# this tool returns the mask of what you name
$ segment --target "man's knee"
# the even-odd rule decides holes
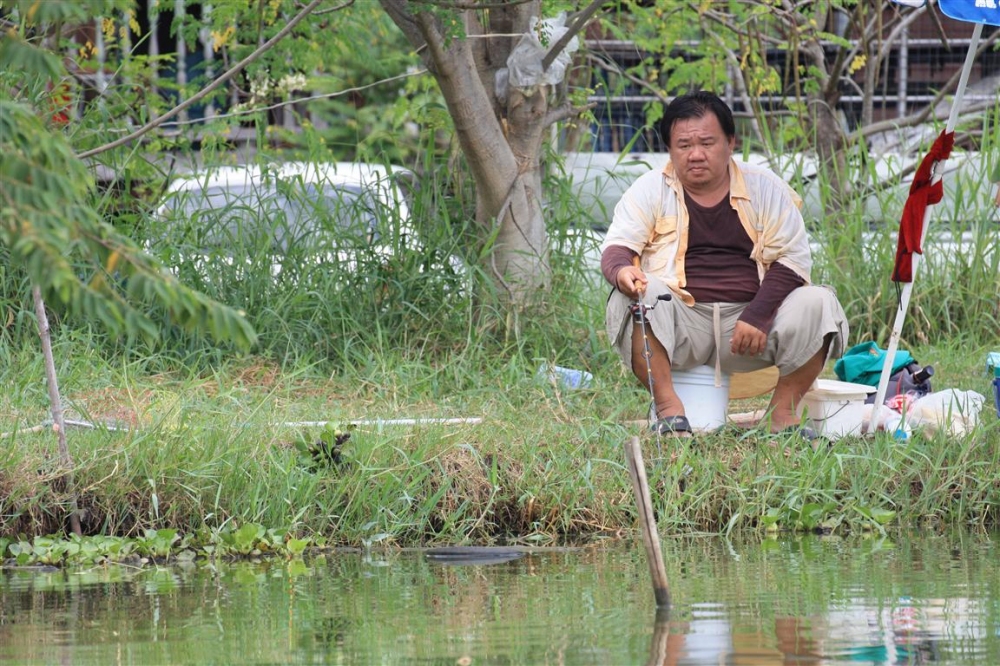
[[[785,303],[796,314],[795,319],[804,323],[811,319],[820,317],[825,314],[834,315],[841,309],[834,292],[826,287],[811,285],[800,287],[792,291]]]

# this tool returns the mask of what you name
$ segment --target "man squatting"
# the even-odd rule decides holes
[[[809,284],[812,259],[799,196],[770,169],[734,160],[735,125],[731,109],[716,95],[703,91],[679,96],[668,105],[658,128],[668,148],[669,160],[664,168],[643,174],[628,188],[615,208],[612,224],[602,245],[601,270],[607,281],[615,287],[606,306],[606,328],[612,344],[643,386],[650,386],[643,339],[634,306],[639,301],[655,308],[646,310],[653,388],[654,432],[686,435],[692,431],[683,405],[675,390],[670,372],[713,364],[717,373],[744,373],[776,365],[780,374],[768,407],[770,432],[792,431],[810,440],[816,433],[802,427],[795,409],[830,357],[839,357],[846,348],[849,330],[846,316],[832,289]],[[673,300],[656,302],[657,295],[671,293]]]

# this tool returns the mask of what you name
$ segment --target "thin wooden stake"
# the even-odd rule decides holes
[[[73,533],[78,536],[82,535],[73,470],[73,462],[66,439],[66,430],[63,410],[56,372],[50,334],[49,324],[40,288],[34,284],[32,291],[40,337],[43,349],[44,363],[47,379],[51,413],[53,418],[53,428],[57,433],[59,456],[64,473],[62,479],[70,498],[69,522]]]
[[[661,551],[660,545],[645,468],[638,436],[633,436],[626,441],[624,447],[628,472],[631,479],[639,514],[640,524],[654,591],[657,607],[666,609],[670,604],[669,585]]]

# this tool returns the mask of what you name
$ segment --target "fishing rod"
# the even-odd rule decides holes
[[[651,365],[651,358],[652,354],[649,343],[646,312],[651,312],[659,301],[670,301],[673,297],[668,293],[657,296],[654,304],[646,304],[638,300],[634,301],[631,306],[631,310],[634,320],[639,323],[643,342],[643,356],[646,364],[648,385],[651,399],[650,412],[650,417],[654,422],[659,418],[655,408],[654,385],[654,380]]]
[[[658,295],[652,304],[646,304],[641,301],[644,291],[638,291],[638,298],[632,302],[630,309],[633,316],[633,320],[639,322],[643,343],[643,356],[646,364],[648,388],[650,395],[650,407],[649,416],[651,423],[655,424],[658,420],[654,390],[654,381],[651,364],[651,351],[649,342],[646,313],[653,310],[658,302],[673,300],[670,292]],[[633,260],[633,265],[641,270],[639,258],[637,255]],[[661,435],[657,427],[657,438],[658,450],[660,445]]]

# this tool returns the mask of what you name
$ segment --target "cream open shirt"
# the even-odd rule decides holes
[[[676,177],[672,163],[668,162],[662,170],[653,170],[638,178],[623,195],[615,208],[612,223],[601,247],[602,253],[610,244],[628,247],[640,255],[642,271],[659,276],[688,305],[694,305],[694,298],[686,291],[685,258],[689,235],[689,214],[685,205],[681,183]],[[754,244],[751,258],[756,262],[760,280],[776,260],[791,269],[809,284],[812,261],[808,238],[800,209],[803,201],[785,182],[767,168],[730,160],[730,202]]]

